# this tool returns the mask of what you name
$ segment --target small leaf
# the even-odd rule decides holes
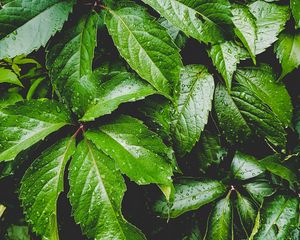
[[[290,1],[290,5],[293,15],[293,16],[295,20],[295,27],[296,29],[300,28],[300,2],[297,0],[292,0]]]
[[[234,156],[233,160],[231,164],[231,171],[234,177],[235,178],[241,180],[246,180],[257,176],[264,172],[264,167],[261,166],[259,161],[257,160],[253,157],[249,155],[237,151]]]
[[[212,59],[214,65],[217,69],[224,79],[228,90],[230,91],[231,87],[232,77],[237,68],[237,64],[239,63],[240,59],[239,54],[240,56],[240,47],[233,42],[232,41],[228,41],[223,43],[222,43],[212,46],[210,50],[209,49],[209,54]]]
[[[293,108],[290,96],[284,84],[276,82],[276,77],[271,67],[268,65],[261,64],[259,67],[245,68],[238,69],[235,75],[235,80],[240,84],[246,87],[250,90],[261,100],[271,108],[273,112],[277,115],[279,119],[285,127],[290,126],[292,117]]]
[[[7,232],[5,236],[5,240],[31,240],[31,238],[29,234],[29,230],[28,226],[11,225],[7,230]]]
[[[172,171],[174,164],[173,151],[167,147],[157,135],[149,130],[142,122],[129,116],[121,115],[112,121],[86,133],[86,137],[92,141],[99,149],[116,161],[120,170],[132,180],[142,185],[143,184],[155,183],[165,185],[169,185],[171,182]]]
[[[124,219],[121,212],[121,204],[126,188],[122,175],[117,169],[113,160],[108,157],[91,142],[84,138],[79,144],[69,167],[69,174],[70,190],[68,195],[71,203],[75,220],[81,227],[84,233],[90,238],[98,240],[106,239],[127,240],[144,240],[146,239],[140,231]]]
[[[272,3],[268,3],[260,0],[250,4],[249,7],[250,12],[256,17],[257,32],[256,51],[256,55],[263,52],[275,42],[277,41],[277,37],[279,33],[283,30],[286,22],[289,18],[289,8],[286,6],[282,6]]]
[[[280,78],[281,79],[283,79],[287,74],[291,72],[295,69],[299,67],[300,63],[300,34],[299,32],[291,34],[284,32],[279,35],[279,38],[275,45],[274,50],[276,53],[276,55],[280,62],[282,67],[282,72]]]
[[[19,79],[18,80],[18,76],[12,71],[8,69],[2,68],[0,68],[0,83],[8,83],[17,85],[23,87],[23,86]]]
[[[75,138],[67,138],[62,140],[61,140],[44,151],[33,163],[26,172],[22,180],[20,191],[20,196],[26,217],[27,221],[33,225],[33,230],[38,234],[45,238],[54,239],[58,236],[57,215],[57,203],[59,195],[63,191],[64,179],[64,173],[67,162],[75,151]]]
[[[254,237],[254,240],[279,239],[286,239],[289,234],[297,225],[298,220],[299,216],[299,201],[296,197],[292,197],[283,195],[279,195],[265,202],[263,205],[261,213],[261,219],[260,226],[257,233]]]
[[[10,1],[2,6],[0,10],[0,27],[1,31],[0,36],[0,59],[11,58],[23,54],[27,55],[33,51],[38,49],[42,46],[45,46],[48,41],[56,32],[61,30],[64,22],[68,19],[68,15],[72,10],[73,5],[75,1],[71,0],[62,1],[58,0],[44,0],[39,2],[23,0],[17,0],[13,1]]]
[[[8,89],[6,92],[0,93],[0,109],[3,108],[8,107],[6,106],[12,105],[18,102],[23,100],[23,97],[18,93],[18,89],[17,92],[15,88],[10,88],[12,89]]]
[[[107,8],[108,13],[105,20],[106,25],[111,36],[121,55],[140,76],[151,84],[162,94],[169,98],[172,93],[172,87],[178,82],[180,70],[182,66],[181,58],[178,49],[167,32],[165,28],[160,25],[146,12],[146,10],[138,5],[132,3],[125,6],[118,6],[112,9],[111,8]]]
[[[271,186],[267,181],[253,181],[255,182],[251,182],[244,185],[245,188],[249,193],[252,197],[254,199],[260,203],[262,203],[265,197],[268,197],[274,194],[276,190],[276,189]]]
[[[28,148],[34,144],[48,136],[51,133],[56,131],[66,125],[71,124],[70,112],[60,103],[46,99],[34,100],[19,102],[14,105],[12,105],[0,110],[0,130],[2,134],[0,136],[0,161],[9,161],[14,159],[18,153]]]
[[[202,206],[209,203],[222,196],[225,192],[226,188],[221,182],[212,180],[203,181],[199,181],[190,179],[181,179],[175,185],[174,201],[170,204],[163,198],[157,202],[154,207],[155,212],[164,217],[167,218],[169,217],[174,218],[179,216],[186,212],[198,209]]]
[[[200,65],[191,65],[182,69],[180,81],[179,91],[176,97],[176,109],[177,113],[173,124],[176,149],[181,156],[189,152],[198,140],[208,120],[208,114],[211,109],[214,89],[214,80],[212,76],[204,66]]]

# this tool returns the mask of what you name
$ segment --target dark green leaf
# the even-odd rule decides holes
[[[274,194],[276,190],[276,189],[271,186],[267,181],[253,181],[255,182],[251,182],[244,185],[245,189],[247,190],[254,200],[259,201],[257,202],[262,203],[265,197],[268,197]]]
[[[8,92],[0,93],[0,109],[8,106],[11,105],[15,104],[15,103],[23,100],[23,97],[18,93],[17,89],[13,88],[12,88],[7,91]]]
[[[29,233],[29,228],[27,226],[11,225],[7,230],[7,232],[5,236],[5,240],[31,240]]]

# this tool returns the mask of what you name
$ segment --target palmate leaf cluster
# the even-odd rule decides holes
[[[283,1],[179,0],[61,1],[1,0],[0,13],[0,182],[1,189],[0,202],[0,239],[30,239],[34,236],[43,239],[67,239],[75,228],[81,239],[131,240],[148,239],[234,239],[295,240],[300,238],[299,211],[300,102],[299,72],[300,58],[300,4],[298,0]],[[19,200],[1,197],[12,189]],[[22,212],[12,220],[10,214],[20,208]]]

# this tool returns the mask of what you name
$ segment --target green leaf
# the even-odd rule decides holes
[[[64,179],[64,173],[67,162],[75,151],[75,137],[63,139],[53,145],[43,152],[33,163],[26,172],[22,180],[20,191],[20,196],[27,221],[33,225],[33,230],[38,234],[45,238],[54,239],[58,239],[57,212],[57,203],[59,195],[63,191]]]
[[[121,211],[121,204],[126,188],[122,175],[116,167],[114,161],[107,156],[91,142],[84,138],[79,144],[69,167],[69,174],[70,190],[68,195],[71,203],[75,220],[81,227],[84,233],[90,238],[100,240],[105,239],[128,240],[135,240],[145,239],[142,233],[123,218]]]
[[[145,9],[135,4],[129,4],[126,6],[119,6],[113,9],[107,8],[108,13],[105,20],[108,30],[113,39],[114,43],[117,47],[121,55],[140,76],[151,84],[162,94],[168,97],[172,94],[172,87],[178,82],[180,70],[182,64],[179,50],[173,42],[166,29],[160,25],[147,13]]]
[[[248,238],[250,235],[255,223],[255,220],[257,212],[253,203],[247,198],[243,196],[238,192],[237,191],[237,195],[236,206],[237,210],[241,223]]]
[[[48,136],[51,133],[56,131],[66,125],[71,124],[70,114],[68,110],[61,104],[57,102],[44,99],[40,100],[33,100],[20,102],[0,110],[0,130],[2,134],[0,136],[0,162],[13,160],[17,154]]]
[[[19,81],[18,77],[12,70],[3,68],[0,68],[0,83],[8,83],[17,85],[23,87],[22,83]]]
[[[216,204],[213,208],[209,218],[209,221],[207,231],[205,238],[205,239],[210,240],[231,240],[232,238],[232,207],[230,199],[230,192],[225,198],[220,200]]]
[[[259,0],[249,5],[249,9],[251,13],[255,16],[256,20],[257,30],[256,52],[256,55],[263,52],[275,42],[277,41],[277,37],[279,33],[283,30],[286,22],[289,18],[289,8],[286,6],[281,6],[273,3],[269,3]]]
[[[163,198],[161,200],[157,201],[154,207],[155,212],[164,217],[167,218],[169,217],[174,218],[179,216],[186,212],[198,209],[202,206],[211,202],[222,196],[226,191],[226,187],[219,181],[211,180],[201,181],[190,179],[181,179],[175,185],[174,202],[173,200],[172,205]]]
[[[0,93],[0,109],[8,106],[11,105],[15,104],[15,103],[23,100],[23,97],[18,93],[17,89],[13,88],[12,88],[2,93]]]
[[[229,41],[222,43],[212,46],[210,50],[209,49],[209,54],[212,60],[214,65],[217,69],[224,79],[228,90],[230,91],[231,87],[231,84],[233,75],[237,68],[237,64],[239,63],[240,59],[239,54],[240,56],[240,47],[233,42],[232,41]]]
[[[143,81],[133,74],[125,71],[114,76],[108,81],[104,82],[100,87],[99,95],[92,101],[94,101],[88,108],[81,120],[84,121],[91,121],[101,116],[108,114],[117,109],[120,104],[127,102],[131,102],[139,100],[145,98],[146,96],[154,94],[156,92],[154,88],[150,85]]]
[[[226,0],[217,0],[209,1],[205,0],[201,1],[179,0],[142,0],[156,10],[159,14],[165,18],[175,26],[182,30],[185,34],[205,43],[215,43],[219,42],[224,41],[224,32],[225,34],[224,26],[231,24],[231,18],[230,3]]]
[[[289,33],[284,32],[279,35],[279,38],[275,45],[274,50],[276,53],[276,55],[280,62],[282,67],[282,72],[280,78],[281,79],[283,79],[287,74],[291,72],[295,69],[299,67],[300,63],[300,34],[299,32],[290,34],[291,33]]]
[[[257,31],[256,20],[255,18],[249,10],[248,7],[241,5],[234,5],[232,12],[233,16],[232,20],[234,25],[235,26],[234,31],[236,35],[241,41],[248,51],[252,59],[254,64],[256,64],[255,51],[257,35]]]
[[[7,230],[7,232],[5,236],[5,240],[29,240],[31,239],[29,233],[29,228],[27,226],[11,225]]]
[[[190,65],[182,69],[180,81],[179,91],[176,97],[176,109],[177,113],[173,124],[176,149],[181,156],[189,152],[198,140],[208,120],[208,114],[211,109],[214,89],[214,80],[212,76],[204,66],[200,65]]]
[[[257,133],[260,136],[265,138],[272,144],[283,149],[285,148],[286,140],[286,134],[281,123],[275,114],[258,98],[251,92],[243,86],[238,86],[232,89],[231,94],[228,93],[224,86],[220,85],[216,89],[214,106],[216,111],[219,124],[226,137],[229,142],[238,142],[240,143],[248,138],[251,132],[250,130]]]
[[[93,78],[92,71],[92,62],[94,55],[94,49],[96,45],[96,39],[98,16],[95,12],[91,12],[89,15],[85,15],[78,20],[72,28],[65,29],[48,48],[47,61],[47,66],[55,89],[59,97],[71,107],[74,112],[81,116],[83,115],[87,107],[91,102],[93,100],[99,89],[99,80]]]
[[[0,27],[1,31],[0,36],[0,59],[7,58],[11,58],[23,54],[28,54],[35,50],[39,49],[41,46],[45,46],[48,41],[56,32],[61,30],[63,24],[68,18],[68,16],[72,9],[74,2],[73,0],[62,1],[58,0],[43,0],[38,2],[23,0],[18,0],[14,1],[10,1],[1,7],[0,12]]]
[[[290,126],[292,117],[293,108],[290,96],[284,84],[276,82],[276,77],[271,67],[263,64],[258,67],[251,67],[238,69],[235,75],[235,80],[245,87],[250,90],[262,101],[270,107],[273,112],[274,112],[285,127]]]
[[[294,173],[288,168],[283,165],[280,161],[281,160],[279,156],[277,155],[271,155],[273,156],[269,156],[259,161],[261,165],[265,167],[268,171],[288,181],[290,185],[290,186],[294,187],[297,183],[297,179]]]
[[[261,217],[261,221],[260,226],[256,235],[254,236],[254,240],[260,240],[273,239],[284,240],[289,234],[297,225],[299,214],[299,201],[296,197],[292,197],[283,195],[279,195],[265,202],[262,208]]]
[[[257,176],[264,172],[265,168],[261,166],[259,161],[253,157],[249,155],[237,151],[234,156],[233,160],[231,164],[231,171],[233,175],[234,178],[241,180],[246,180]]]
[[[129,116],[121,115],[112,121],[86,133],[86,137],[91,140],[94,144],[106,154],[115,160],[122,173],[126,174],[130,179],[140,184],[144,184],[155,183],[164,185],[168,185],[171,183],[172,169],[173,153],[171,149],[167,147],[157,135],[149,130],[142,122]]]
[[[293,16],[295,20],[295,27],[296,29],[300,28],[300,2],[297,0],[292,0],[290,1],[290,5],[292,12]]]
[[[249,192],[249,193],[252,197],[255,200],[260,203],[262,203],[265,197],[268,197],[274,194],[276,190],[276,189],[271,186],[267,181],[263,180],[259,181],[256,181],[248,183],[242,186]]]

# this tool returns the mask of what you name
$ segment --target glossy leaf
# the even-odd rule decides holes
[[[74,2],[73,0],[62,1],[58,0],[47,0],[37,1],[18,0],[14,1],[9,1],[0,8],[0,27],[1,31],[0,36],[0,59],[7,58],[11,58],[23,54],[28,54],[33,51],[38,49],[42,46],[45,46],[49,39],[58,31],[60,31],[64,23],[68,18],[70,11],[71,13]]]
[[[60,98],[70,106],[74,112],[81,116],[83,115],[87,107],[94,98],[99,88],[100,81],[93,78],[92,71],[92,62],[94,55],[94,49],[96,45],[96,37],[98,16],[95,12],[91,12],[89,15],[85,15],[78,20],[73,27],[64,29],[62,33],[56,37],[56,41],[52,42],[48,48],[47,61],[47,67],[55,89]]]
[[[290,231],[294,230],[297,224],[299,215],[299,201],[296,197],[292,197],[283,195],[279,195],[265,202],[262,208],[260,226],[257,233],[254,237],[254,240],[267,239],[273,239],[284,240],[289,235]]]
[[[57,203],[59,195],[63,191],[64,179],[64,173],[67,162],[74,152],[75,150],[75,138],[66,138],[56,143],[43,152],[33,163],[26,172],[22,180],[20,191],[20,197],[28,223],[32,223],[34,231],[45,238],[54,239],[58,239],[57,210]]]
[[[125,71],[116,75],[109,80],[101,84],[99,92],[91,105],[89,106],[81,120],[84,121],[91,121],[101,116],[108,114],[117,109],[120,104],[127,102],[131,102],[139,100],[144,98],[149,95],[156,93],[155,89],[149,84],[140,79],[135,75]]]
[[[121,115],[112,121],[86,133],[86,137],[92,141],[97,147],[110,157],[115,160],[122,173],[126,174],[130,179],[140,184],[144,184],[155,183],[164,185],[168,185],[171,183],[172,169],[173,153],[171,149],[167,147],[157,135],[149,130],[142,122],[129,116]]]
[[[246,68],[242,68],[238,70],[235,75],[235,80],[250,90],[260,99],[272,109],[284,126],[290,126],[292,117],[293,108],[290,96],[284,84],[278,83],[275,75],[271,67],[267,65],[262,65],[258,67]]]
[[[70,114],[68,110],[62,105],[54,101],[43,99],[45,100],[34,100],[19,102],[14,105],[12,105],[0,110],[0,130],[2,134],[0,136],[0,161],[6,161],[13,160],[17,154],[41,140],[42,140],[50,134],[67,125],[71,123]]]
[[[289,18],[289,8],[286,6],[281,6],[274,3],[268,3],[264,1],[260,0],[249,5],[249,9],[251,13],[255,16],[256,20],[257,30],[256,53],[256,55],[263,52],[275,42],[277,41],[277,37],[279,33],[283,30],[286,22]]]
[[[108,12],[106,16],[105,22],[109,32],[113,39],[114,43],[117,47],[121,55],[140,76],[151,84],[162,94],[168,97],[172,94],[172,87],[178,82],[180,70],[182,65],[179,51],[164,27],[163,27],[158,23],[147,13],[145,9],[138,5],[130,3],[128,5],[122,6],[122,4],[112,9],[110,8],[106,8]]]
[[[18,78],[18,77],[12,70],[3,68],[0,68],[0,83],[7,83],[14,84],[19,86],[23,86],[19,79]]]
[[[279,35],[279,38],[275,45],[274,49],[276,53],[276,55],[280,62],[282,67],[282,72],[280,78],[280,79],[284,78],[287,74],[291,72],[295,69],[299,67],[300,63],[300,33],[292,33],[294,34],[286,33],[284,32]]]
[[[213,180],[201,181],[194,180],[190,179],[183,179],[176,183],[175,186],[174,200],[171,205],[164,199],[159,200],[155,205],[154,210],[160,215],[167,218],[169,217],[173,218],[177,217],[182,214],[189,211],[198,209],[202,206],[209,203],[222,196],[225,192],[226,188],[221,182]]]
[[[259,201],[257,202],[262,203],[265,197],[268,197],[274,194],[276,190],[276,188],[275,188],[268,183],[267,181],[263,180],[261,181],[255,181],[248,183],[244,185],[245,189],[247,190],[254,200]]]
[[[121,211],[121,204],[126,188],[122,175],[116,167],[114,161],[107,156],[92,143],[85,138],[79,144],[69,167],[69,178],[70,186],[69,197],[72,207],[75,220],[81,227],[84,233],[90,238],[100,240],[105,239],[128,240],[135,240],[145,239],[144,235],[137,229],[126,221],[123,217]]]
[[[208,120],[208,116],[212,103],[214,88],[214,80],[212,76],[204,66],[200,65],[190,65],[182,69],[179,88],[179,91],[176,97],[176,109],[177,113],[173,124],[176,149],[179,155],[183,155],[190,151],[195,144],[199,140],[201,132],[202,132]]]
[[[295,20],[295,28],[300,28],[300,2],[297,0],[292,0],[290,1],[290,5],[292,12],[293,16]]]

